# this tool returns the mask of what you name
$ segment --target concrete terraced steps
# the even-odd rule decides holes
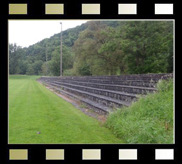
[[[113,91],[114,90],[99,89],[94,87],[90,87],[75,85],[67,83],[54,82],[54,80],[52,83],[62,87],[66,86],[70,88],[73,88],[84,91],[91,93],[95,93],[96,94],[105,96],[116,99],[127,101],[135,101],[137,97],[136,94],[127,93],[123,92]]]
[[[156,87],[156,83],[157,83],[156,81],[150,82],[142,80],[128,80],[124,81],[120,80],[112,81],[114,80],[108,81],[110,80],[100,80],[96,79],[90,80],[82,80],[84,81],[76,80],[70,80],[64,79],[66,80],[62,79],[64,80],[59,80],[57,81],[64,82],[72,83],[80,85],[85,85],[89,83],[92,84],[96,83],[97,84],[103,84],[114,85],[112,84],[117,85],[124,85],[144,87]]]
[[[58,88],[62,88],[62,89],[71,93],[75,93],[74,94],[82,97],[85,98],[89,99],[96,102],[99,102],[104,105],[112,107],[116,106],[116,107],[127,106],[131,105],[131,101],[129,102],[121,100],[119,100],[105,96],[100,95],[91,93],[89,92],[83,91],[76,89],[68,87],[67,87],[60,85],[52,83],[47,83],[50,85],[48,86],[53,86]]]
[[[58,88],[59,87],[49,86],[50,87],[57,92],[62,94],[63,95],[64,95],[77,101],[80,101],[81,103],[86,105],[93,109],[98,113],[105,114],[112,112],[112,108],[110,108],[107,106],[102,104],[102,106],[100,103],[94,102],[88,99],[82,98],[84,97],[77,96],[77,95],[72,93]]]
[[[72,83],[67,82],[67,83],[59,81],[58,82],[56,81],[52,81],[55,83],[61,84],[63,85],[81,89],[82,88],[86,89],[87,88],[102,88],[100,89],[96,89],[99,90],[104,89],[109,91],[110,90],[114,91],[116,93],[118,91],[127,93],[142,94],[146,94],[148,92],[155,92],[156,90],[156,88],[152,87],[141,87],[135,86],[119,85],[105,84],[89,83],[81,83],[81,84],[76,82]],[[76,83],[77,85],[74,84]]]
[[[156,86],[157,82],[161,79],[173,78],[173,74],[142,74],[140,75],[132,75],[110,76],[86,76],[78,77],[80,76],[70,77],[42,77],[37,81],[43,82],[54,90],[70,98],[80,102],[95,110],[97,113],[107,114],[112,111],[116,108],[120,108],[124,106],[130,106],[132,102],[136,101],[140,95],[145,95],[149,92],[157,92]]]

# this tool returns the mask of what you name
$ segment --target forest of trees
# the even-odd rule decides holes
[[[74,28],[63,31],[63,45],[62,49],[63,55],[63,76],[103,75],[139,74],[148,73],[169,73],[173,72],[173,21],[88,21],[88,22]],[[9,74],[16,74],[39,75],[56,76],[60,76],[60,33],[46,39],[45,39],[27,48],[23,48],[15,43],[13,44],[9,43]]]

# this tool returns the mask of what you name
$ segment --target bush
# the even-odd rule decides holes
[[[108,128],[112,130],[115,135],[123,140],[127,143],[165,143],[173,143],[173,83],[172,78],[168,80],[163,80],[158,82],[157,87],[158,91],[155,93],[146,95],[145,97],[141,97],[138,101],[133,103],[130,107],[125,107],[114,112],[109,115],[105,124]]]
[[[72,69],[68,69],[64,71],[63,74],[65,76],[73,76],[73,70]]]

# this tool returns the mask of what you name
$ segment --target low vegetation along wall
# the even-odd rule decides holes
[[[111,76],[84,76],[80,77],[76,76],[70,77],[42,77],[38,80],[43,83],[47,85],[57,92],[82,103],[93,109],[97,112],[108,116],[105,126],[112,130],[115,135],[120,138],[124,139],[126,143],[173,143],[173,79],[173,74],[142,74],[140,75],[133,75]]]
[[[118,138],[122,138],[125,143],[145,143],[170,144],[174,144],[174,125],[173,121],[174,116],[173,99],[174,95],[173,94],[173,82],[172,78],[167,80],[159,81],[157,85],[157,92],[153,94],[149,94],[144,97],[140,98],[137,102],[133,103],[130,107],[126,108],[122,108],[113,113],[108,116],[105,126],[109,128]]]

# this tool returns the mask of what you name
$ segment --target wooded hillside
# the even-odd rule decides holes
[[[103,75],[137,74],[148,73],[171,73],[173,70],[173,21],[88,21],[88,22],[74,28],[63,31],[62,35],[63,45],[63,76]],[[12,74],[45,75],[52,76],[60,76],[60,32],[47,39],[45,39],[27,48],[23,48],[15,44],[9,44],[9,73]]]

